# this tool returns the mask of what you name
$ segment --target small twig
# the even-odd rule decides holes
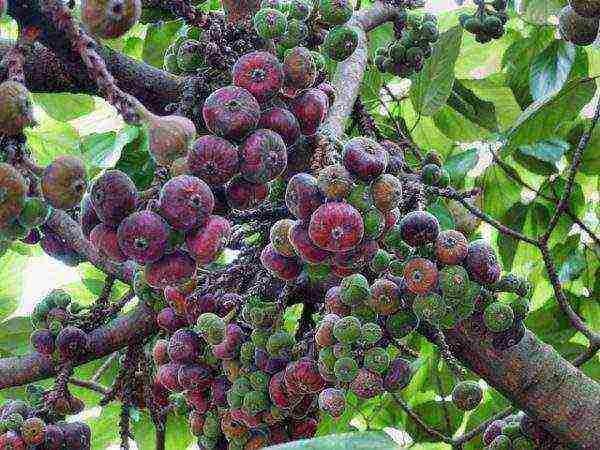
[[[105,396],[109,391],[109,389],[105,387],[100,384],[93,381],[89,381],[76,378],[69,378],[69,384],[80,387],[88,389],[99,393]]]
[[[431,436],[436,438],[448,444],[452,444],[453,440],[449,437],[434,429],[424,422],[422,418],[412,410],[406,402],[397,394],[393,394],[393,398],[399,405],[415,423]]]
[[[497,420],[500,420],[505,418],[512,414],[516,409],[512,407],[509,407],[504,410],[496,414],[492,417],[486,420],[470,431],[462,435],[454,440],[454,442],[460,444],[468,442],[485,431],[491,423]]]

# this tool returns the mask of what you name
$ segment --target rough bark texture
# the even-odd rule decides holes
[[[126,315],[120,317],[108,326],[99,328],[89,333],[90,345],[90,350],[86,356],[75,364],[79,365],[104,357],[128,345],[140,342],[146,337],[156,332],[157,328],[154,311],[147,306],[141,305]],[[0,389],[24,385],[56,375],[58,366],[51,357],[38,353],[34,353],[23,356],[0,359]]]
[[[37,1],[25,2],[18,0],[10,0],[8,12],[22,27],[34,26],[42,30],[39,40],[47,49],[37,45],[33,54],[28,56],[25,70],[28,76],[27,80],[33,92],[56,91],[80,92],[93,94],[97,93],[95,81],[89,78],[79,57],[72,51],[70,43],[64,34],[56,30],[41,13]],[[162,113],[167,105],[180,100],[184,78],[178,77],[139,61],[133,59],[102,45],[97,45],[96,50],[105,61],[119,88],[134,96],[153,112]],[[51,62],[47,68],[52,52],[60,57],[62,62]],[[0,47],[0,52],[5,53],[7,45],[6,40]],[[54,85],[53,80],[44,78],[57,78],[58,82]],[[38,84],[43,89],[35,89]]]
[[[368,39],[366,33],[380,25],[393,19],[398,14],[398,8],[387,6],[380,2],[376,2],[372,7],[358,12],[353,17],[347,24],[356,28],[359,33],[359,43],[355,52],[346,60],[338,65],[332,83],[336,88],[336,100],[330,108],[328,118],[321,128],[321,133],[337,140],[344,134],[346,122],[352,111],[354,104],[357,99],[368,61]]]
[[[505,350],[497,350],[477,320],[468,320],[456,329],[445,333],[446,340],[453,354],[462,362],[523,410],[536,419],[549,431],[572,448],[591,450],[600,448],[600,384],[587,376],[562,357],[550,346],[542,342],[528,330],[518,344]]]

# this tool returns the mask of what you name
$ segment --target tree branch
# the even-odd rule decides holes
[[[89,351],[83,359],[76,361],[77,366],[103,357],[134,343],[143,341],[145,337],[157,332],[157,328],[154,311],[143,303],[128,314],[117,319],[111,324],[105,327],[101,327],[89,333]],[[27,355],[0,359],[0,389],[24,385],[54,376],[58,373],[59,368],[50,356],[37,353],[32,353]]]
[[[330,108],[328,117],[321,128],[321,133],[333,139],[339,139],[344,133],[347,119],[351,113],[355,102],[357,98],[367,65],[368,59],[368,39],[366,33],[384,23],[394,19],[401,9],[389,6],[377,1],[368,9],[357,11],[347,25],[355,27],[359,34],[359,41],[356,51],[346,60],[338,64],[337,69],[332,81],[336,89],[336,99]]]

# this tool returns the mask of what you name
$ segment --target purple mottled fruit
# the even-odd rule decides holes
[[[326,382],[320,375],[316,361],[308,357],[304,357],[290,364],[289,363],[284,373],[284,383],[288,392],[298,393],[304,395],[315,394],[321,391],[325,387]]]
[[[287,186],[285,198],[286,204],[290,212],[300,220],[306,220],[310,218],[312,214],[324,201],[323,197],[319,189],[316,178],[309,174],[305,173],[300,173],[293,176],[289,181]]]
[[[107,225],[118,226],[122,220],[135,210],[138,200],[138,192],[133,182],[128,175],[118,170],[108,170],[93,182],[90,195],[92,204],[99,219]]]
[[[122,251],[119,245],[116,228],[101,223],[95,227],[90,234],[90,242],[99,254],[117,262],[123,262],[127,260],[127,256]]]
[[[298,121],[302,134],[307,135],[314,135],[318,130],[327,115],[329,107],[329,101],[327,95],[319,89],[308,89],[302,93],[291,102],[291,109]]]
[[[231,232],[231,225],[229,221],[221,216],[211,215],[203,226],[189,233],[186,238],[186,247],[191,256],[195,259],[198,264],[206,265],[211,263],[225,247],[228,243]]]
[[[159,200],[161,214],[174,229],[186,231],[196,226],[203,224],[212,212],[214,208],[215,202],[214,196],[209,186],[203,181],[197,177],[186,175],[182,175],[168,181],[161,189]]]
[[[123,254],[141,264],[151,263],[158,260],[164,255],[169,239],[169,227],[165,220],[159,215],[151,211],[143,211],[130,214],[120,225],[117,232],[118,242]]]
[[[334,87],[330,83],[324,82],[320,84],[316,87],[326,94],[329,100],[329,105],[333,105],[335,101],[336,97],[336,92]]]
[[[371,194],[375,205],[380,211],[384,212],[392,210],[398,207],[402,199],[402,188],[400,180],[392,174],[384,174],[374,181],[371,186]]]
[[[465,261],[465,265],[471,278],[481,284],[493,284],[499,280],[502,270],[496,254],[492,247],[486,241],[479,239],[470,243],[468,247],[468,252]]]
[[[190,391],[198,391],[204,389],[210,385],[211,381],[211,371],[207,365],[195,363],[191,364],[181,365],[178,372],[178,381],[183,390]]]
[[[179,158],[186,156],[191,142],[196,134],[196,129],[194,123],[187,118],[175,115],[161,117],[152,115],[149,124],[149,151],[155,162],[159,165],[169,167]]]
[[[191,391],[187,391],[184,395],[187,405],[194,410],[200,414],[203,414],[207,412],[210,406],[209,402],[205,395],[202,391],[195,390]]]
[[[200,356],[203,346],[201,338],[193,331],[185,329],[180,329],[173,334],[169,340],[168,351],[169,358],[174,362],[179,363],[192,362]]]
[[[327,292],[325,296],[324,303],[324,309],[326,313],[331,314],[335,314],[342,317],[345,316],[350,315],[350,307],[343,302],[341,295],[341,287],[338,285],[330,288]]]
[[[320,392],[318,399],[319,406],[322,411],[330,413],[334,417],[341,417],[345,409],[346,405],[345,393],[342,389],[327,388]]]
[[[332,202],[320,206],[313,214],[311,218],[308,230],[310,238],[314,244],[323,249],[334,252],[340,252],[347,251],[353,248],[362,240],[364,233],[364,226],[362,218],[359,212],[351,206],[345,203],[338,203]]]
[[[93,228],[101,222],[96,213],[91,200],[91,196],[89,194],[85,194],[81,203],[79,216],[79,220],[84,237],[88,239]]]
[[[20,172],[10,165],[4,163],[0,163],[0,228],[6,226],[19,216],[24,207],[27,191],[27,182]]]
[[[254,184],[261,184],[271,181],[283,173],[287,164],[287,148],[282,138],[276,133],[267,129],[261,129],[254,132],[247,137],[240,149],[240,154],[241,160],[240,169],[242,177],[247,181]]]
[[[212,133],[225,138],[239,141],[247,134],[256,128],[260,118],[260,107],[257,101],[252,94],[245,89],[235,86],[227,86],[214,91],[206,100],[203,107],[203,117],[207,127]]]
[[[167,254],[157,261],[149,264],[145,268],[145,275],[147,283],[152,287],[158,289],[163,289],[168,286],[176,286],[184,284],[192,278],[196,271],[196,265],[194,260],[185,252],[179,250],[171,254]]]
[[[386,169],[389,157],[387,152],[382,146],[372,139],[364,137],[356,137],[347,142],[344,146],[343,151],[343,164],[349,171],[363,180],[368,181],[375,179],[384,173]]]
[[[89,338],[86,332],[74,326],[67,326],[61,330],[56,339],[56,346],[61,357],[66,360],[70,360],[75,359],[83,355],[88,349]]]
[[[379,249],[378,241],[368,240],[365,239],[355,247],[350,250],[343,252],[339,252],[334,255],[333,262],[339,267],[355,269],[359,269],[370,263],[373,258]]]
[[[158,339],[155,343],[153,347],[152,352],[153,359],[156,365],[161,365],[166,364],[170,361],[168,353],[169,340],[165,339]]]
[[[269,235],[270,243],[277,252],[288,257],[292,257],[296,255],[294,248],[291,244],[289,235],[291,228],[295,225],[295,221],[290,219],[281,219],[274,223],[271,227]]]
[[[33,349],[38,352],[43,354],[50,355],[54,353],[55,347],[55,339],[53,333],[46,329],[38,329],[33,332],[30,337],[30,344]]]
[[[402,239],[408,244],[415,247],[435,242],[438,236],[440,229],[439,221],[437,219],[434,215],[426,211],[412,211],[402,218],[400,222],[400,230]]]
[[[112,39],[120,37],[133,27],[140,18],[142,11],[142,2],[139,0],[83,0],[81,6],[81,18],[91,34],[106,39]]]
[[[159,327],[170,333],[173,333],[180,328],[184,327],[186,323],[183,318],[178,315],[173,307],[168,307],[162,309],[157,315],[156,320]]]
[[[62,450],[64,445],[64,433],[62,429],[58,426],[54,424],[47,424],[44,436],[44,441],[40,449],[47,450]]]
[[[226,394],[227,390],[231,387],[231,382],[227,378],[223,376],[219,376],[212,381],[211,388],[211,398],[213,403],[218,407],[223,407],[227,405]]]
[[[159,367],[156,374],[156,381],[169,391],[174,392],[181,392],[183,389],[179,381],[178,374],[183,365],[175,363],[169,363]]]
[[[354,186],[354,181],[352,176],[345,167],[339,164],[334,164],[324,167],[319,171],[317,181],[320,191],[330,200],[339,201],[349,196]]]
[[[412,375],[412,369],[409,361],[399,357],[398,357],[391,361],[389,368],[384,379],[384,386],[387,391],[392,392],[398,392],[406,387],[410,383]]]
[[[312,87],[315,82],[317,74],[317,69],[312,56],[310,50],[304,47],[295,47],[286,54],[283,64],[284,78],[284,90],[287,95],[294,97],[298,91]]]
[[[264,201],[268,194],[268,188],[266,184],[251,184],[240,176],[236,176],[228,185],[226,191],[227,201],[231,208],[241,210],[254,209]]]
[[[187,156],[187,164],[189,172],[193,175],[201,179],[210,185],[222,185],[230,181],[239,170],[239,156],[237,148],[228,141],[217,136],[209,135],[205,135],[196,140]]]
[[[283,72],[281,64],[275,56],[265,51],[255,51],[244,55],[239,58],[233,66],[232,73],[233,84],[245,89],[253,95],[259,103],[264,103],[272,98],[279,92],[283,85]]]
[[[260,119],[258,126],[260,128],[272,130],[280,135],[286,145],[290,146],[296,143],[300,136],[300,126],[297,119],[291,112],[286,109],[278,107],[273,107],[263,112]]]
[[[381,395],[384,391],[384,384],[382,376],[363,368],[359,370],[357,377],[350,383],[350,390],[359,397],[365,399],[369,399]]]
[[[63,155],[54,159],[52,163],[46,167],[41,182],[41,186],[44,197],[49,204],[54,208],[66,210],[73,208],[80,203],[85,192],[87,186],[85,165],[80,159],[70,155]]]
[[[291,280],[296,278],[301,272],[301,267],[297,258],[293,258],[287,257],[276,252],[273,248],[271,244],[268,244],[263,250],[260,258],[263,265],[266,268],[272,273],[283,280]]]

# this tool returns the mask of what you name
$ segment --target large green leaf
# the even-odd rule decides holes
[[[122,149],[120,158],[116,166],[116,168],[125,172],[130,176],[139,189],[147,188],[150,184],[154,176],[155,168],[154,162],[149,152],[149,137],[147,128],[143,127],[135,139],[126,144]]]
[[[568,143],[560,139],[547,139],[528,145],[523,145],[517,148],[513,155],[516,161],[529,170],[537,174],[544,175],[550,175],[558,172],[557,165],[570,147]]]
[[[472,90],[468,88],[459,80],[456,79],[450,96],[448,99],[448,105],[453,109],[464,116],[472,122],[490,131],[498,131],[498,121],[496,115],[496,111],[494,103],[480,99]]]
[[[362,450],[366,449],[373,450],[398,450],[402,448],[384,433],[380,432],[365,432],[361,433],[348,433],[291,442],[284,444],[274,446],[266,447],[266,450]]]
[[[35,102],[42,107],[47,114],[54,119],[59,121],[66,122],[90,113],[94,111],[95,107],[95,103],[94,98],[88,95],[64,93],[39,93],[34,95]]]
[[[194,441],[194,437],[191,435],[187,418],[171,412],[167,417],[166,425],[165,446],[166,449],[185,449]],[[142,410],[132,421],[132,428],[138,448],[143,449],[152,449],[156,448],[156,437],[155,428],[147,412]]]
[[[433,50],[432,56],[426,62],[422,71],[413,76],[410,97],[416,112],[421,115],[430,116],[436,113],[446,102],[451,93],[455,78],[454,68],[460,49],[462,37],[462,27],[453,27],[441,35]]]
[[[26,317],[14,317],[12,318],[0,323],[0,356],[5,357],[5,356],[20,355],[27,353],[29,348],[29,337],[32,331],[33,331],[30,319]]]
[[[550,344],[555,345],[566,342],[575,335],[576,331],[572,326],[568,318],[564,313],[554,298],[546,300],[545,304],[540,308],[530,313],[525,322],[526,326],[532,330],[542,340]],[[569,302],[576,312],[579,310],[582,300],[574,296],[567,292]]]
[[[530,70],[533,60],[554,38],[555,34],[555,30],[549,27],[540,27],[537,29],[533,30],[531,34],[524,38],[518,38],[510,45],[504,53],[502,60],[502,67],[506,74],[506,83],[513,92],[516,99],[520,106],[524,109],[533,101],[529,88]]]
[[[464,413],[456,408],[452,402],[444,401],[440,402],[434,400],[419,404],[413,408],[413,411],[425,421],[431,427],[449,435],[453,435],[459,427],[462,422]],[[416,442],[435,442],[439,440],[431,436],[412,420],[408,420],[406,430]],[[450,430],[446,430],[446,418],[443,406],[444,402],[448,411],[448,415],[450,424]]]
[[[109,168],[114,166],[118,161],[121,156],[123,148],[137,139],[140,134],[140,128],[128,125],[117,133],[113,132],[100,133],[96,133],[86,136],[82,143],[82,151],[87,159],[94,165],[101,168]]]
[[[531,144],[544,139],[551,139],[556,137],[557,130],[568,121],[576,119],[582,109],[592,98],[596,90],[596,82],[588,78],[584,78],[569,82],[559,92],[551,94],[533,103],[525,110],[507,136],[507,149],[513,149],[519,146]]]
[[[63,154],[80,155],[80,136],[76,129],[68,123],[58,122],[52,119],[48,119],[43,122],[41,126],[30,130],[25,130],[28,145],[36,159],[39,165],[48,165],[58,156]]]
[[[521,10],[528,20],[534,22],[542,24],[548,22],[550,18],[558,13],[566,3],[566,0],[523,0],[521,3]]]
[[[159,68],[163,68],[163,61],[166,50],[179,30],[182,28],[183,24],[181,21],[172,21],[170,22],[157,22],[148,26],[142,57],[145,62]]]
[[[479,151],[475,147],[456,154],[453,154],[447,158],[444,164],[444,169],[448,172],[453,186],[461,186],[465,179],[469,171],[473,169],[477,165],[479,158]]]
[[[600,148],[600,127],[596,126],[590,140],[583,154],[581,160],[580,171],[587,175],[600,175],[600,151],[597,150]],[[586,119],[576,124],[569,133],[568,140],[571,145],[571,150],[567,153],[567,157],[570,163],[571,162],[573,153],[579,144],[582,134],[590,129],[591,119]]]
[[[505,271],[511,271],[518,246],[520,241],[510,236],[500,233],[498,234],[497,243],[500,255]],[[518,232],[522,232],[528,212],[528,206],[520,202],[517,202],[508,210],[502,219],[502,223],[514,230]]]
[[[2,280],[0,283],[0,321],[11,315],[17,308],[20,305],[24,279],[24,272],[27,262],[26,257],[12,251],[8,251],[4,256],[0,257],[0,273],[2,276]]]
[[[499,164],[493,162],[484,172],[479,181],[479,185],[483,190],[483,210],[493,217],[500,219],[512,205],[520,199],[521,188],[505,171]],[[513,170],[512,176],[518,176]]]
[[[539,100],[547,96],[560,90],[569,77],[576,55],[576,50],[574,45],[563,40],[555,40],[541,53],[534,59],[531,67],[530,78],[530,90],[534,100]]]

